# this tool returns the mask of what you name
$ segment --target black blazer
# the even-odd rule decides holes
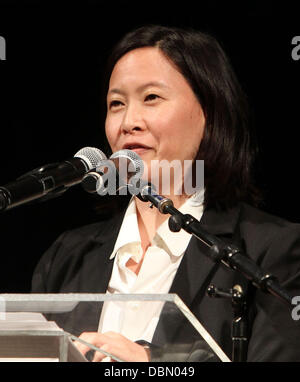
[[[231,288],[239,283],[247,293],[249,335],[248,361],[300,361],[300,321],[293,321],[291,314],[291,308],[286,306],[275,297],[258,290],[240,273],[230,269],[219,263],[215,263],[203,254],[196,238],[192,236],[169,292],[178,294],[184,302],[231,359],[232,353],[231,327],[233,315],[231,300],[224,298],[213,299],[206,295],[207,286],[211,283],[221,288]],[[93,224],[63,233],[41,259],[34,273],[32,283],[32,293],[105,293],[111,276],[113,261],[109,259],[123,219],[124,212],[106,221]],[[229,210],[221,212],[213,209],[206,209],[200,222],[208,232],[230,242],[241,246],[245,253],[264,269],[275,275],[292,296],[300,295],[300,225],[291,223],[265,213],[246,204],[241,203]],[[101,307],[85,307],[79,310],[71,322],[66,316],[60,326],[78,335],[83,331],[97,331]],[[158,326],[153,339],[153,343],[160,346],[180,335],[178,324],[170,325],[168,334]],[[181,360],[193,359],[185,355]],[[185,338],[184,330],[181,338]]]

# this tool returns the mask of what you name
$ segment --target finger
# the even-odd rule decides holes
[[[94,355],[93,362],[103,362],[103,361],[107,362],[111,362],[111,357],[106,354],[102,353],[98,351],[96,351]],[[106,353],[110,354],[111,352],[110,353],[111,347],[107,344],[103,344],[100,349],[104,351]]]
[[[77,341],[75,341],[74,344],[79,351],[84,355],[90,350],[91,350],[89,346],[88,348],[88,346],[81,343]]]
[[[111,331],[106,332],[102,333],[103,336],[107,338],[114,339],[126,339],[126,337],[125,337],[119,333]]]
[[[97,347],[96,341],[96,337],[98,333],[89,332],[86,332],[82,333],[74,343],[74,344],[80,352],[84,355],[88,352],[91,351],[91,347],[88,345],[91,344]]]

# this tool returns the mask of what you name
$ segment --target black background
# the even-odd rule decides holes
[[[272,1],[257,2],[253,1],[162,1],[143,2],[125,1],[102,2],[98,1],[66,2],[30,1],[0,1],[0,35],[5,37],[7,46],[7,61],[0,61],[0,184],[4,185],[30,170],[47,163],[61,161],[73,156],[81,147],[90,146],[102,148],[103,136],[103,117],[100,106],[101,81],[105,59],[112,45],[128,30],[147,23],[196,28],[213,34],[222,44],[229,56],[242,85],[249,98],[261,153],[257,168],[258,182],[265,192],[264,210],[300,224],[299,181],[299,143],[298,90],[300,86],[300,62],[292,59],[292,38],[300,34],[300,7],[290,1],[280,6]],[[0,292],[29,292],[32,271],[39,258],[59,234],[65,230],[98,220],[93,210],[94,200],[77,185],[66,192],[63,196],[41,204],[22,206],[0,214]]]

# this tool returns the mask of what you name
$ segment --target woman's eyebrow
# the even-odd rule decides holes
[[[153,86],[163,88],[170,88],[168,85],[162,82],[158,81],[151,81],[149,82],[148,82],[139,86],[136,90],[139,92],[140,92],[149,87]],[[122,96],[126,92],[119,88],[113,88],[108,91],[109,95],[111,93],[121,94]]]
[[[159,81],[149,81],[151,82],[147,82],[147,83],[142,85],[137,88],[138,91],[142,91],[149,87],[153,86],[156,87],[165,88],[169,88],[169,86],[163,82]]]

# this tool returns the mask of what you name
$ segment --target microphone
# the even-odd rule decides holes
[[[174,208],[173,202],[171,199],[167,198],[156,193],[156,189],[154,185],[152,183],[144,181],[139,182],[139,192],[136,196],[142,201],[147,202],[151,202],[151,205],[153,205],[163,214],[167,214],[173,211],[173,206]]]
[[[73,158],[60,163],[56,163],[48,164],[31,171],[20,177],[15,181],[8,184],[0,188],[0,212],[39,198],[49,198],[62,193],[68,188],[81,182],[86,173],[99,165],[107,157],[100,149],[89,147],[85,147],[78,151]]]
[[[134,185],[136,185],[143,174],[144,170],[144,164],[140,157],[132,150],[124,149],[113,153],[108,160],[104,160],[97,168],[87,173],[84,177],[81,184],[85,191],[92,193],[97,193],[102,196],[107,194],[112,195],[126,195],[128,188],[131,193],[136,192],[137,194],[140,190],[135,190]]]

